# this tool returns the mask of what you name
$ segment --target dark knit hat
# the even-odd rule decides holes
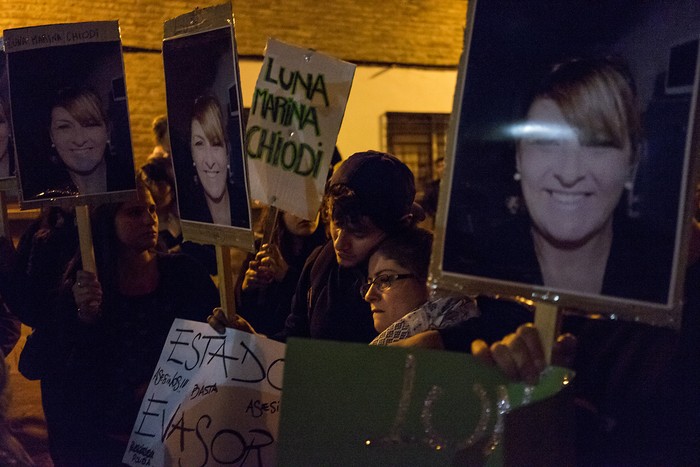
[[[336,169],[328,183],[329,188],[335,185],[344,185],[354,191],[370,218],[382,220],[381,224],[394,224],[411,212],[416,192],[413,173],[404,163],[391,154],[375,151],[366,151],[353,154]]]

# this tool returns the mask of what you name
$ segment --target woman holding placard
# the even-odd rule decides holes
[[[236,288],[237,307],[240,313],[260,334],[271,335],[281,331],[288,316],[294,291],[305,262],[315,248],[326,242],[326,225],[320,219],[320,213],[312,220],[307,220],[274,208],[269,208],[263,218],[262,225],[272,224],[270,238],[265,238],[257,253],[248,257],[240,271]]]
[[[153,198],[145,187],[138,183],[139,199],[118,204],[105,204],[96,209],[92,220],[97,275],[81,270],[79,257],[69,265],[56,307],[37,327],[43,341],[44,354],[37,372],[41,380],[42,398],[48,426],[51,452],[56,465],[119,465],[146,389],[173,321],[177,318],[201,321],[219,301],[216,287],[203,267],[185,255],[155,253],[158,225]]]

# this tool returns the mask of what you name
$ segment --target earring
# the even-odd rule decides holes
[[[52,150],[50,154],[49,155],[49,159],[52,164],[56,165],[60,165],[59,158],[55,149],[55,145],[53,142],[51,145]]]
[[[513,175],[513,180],[516,180],[514,181],[519,182],[521,180],[521,176],[520,172],[516,171]]]
[[[630,180],[629,180],[624,183],[624,188],[629,191],[632,191],[633,187],[633,182]]]
[[[193,176],[194,184],[196,186],[200,185],[199,184],[199,180],[197,174],[197,170],[196,165],[193,161],[194,177]]]
[[[234,182],[233,173],[231,169],[230,164],[227,164],[228,181],[231,186]]]

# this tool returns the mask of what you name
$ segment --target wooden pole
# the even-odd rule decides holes
[[[534,323],[539,332],[542,342],[546,363],[551,365],[552,349],[559,332],[559,321],[560,311],[557,306],[550,303],[542,302],[536,302],[535,315]]]
[[[234,293],[234,283],[233,270],[231,262],[231,246],[215,245],[216,252],[218,280],[221,306],[225,314],[229,321],[233,321],[236,314],[236,309]]]
[[[273,239],[272,236],[276,228],[277,219],[278,215],[278,208],[275,206],[270,206],[266,221],[262,229],[263,233],[262,240],[262,244],[271,244]]]
[[[89,210],[88,205],[82,205],[75,208],[78,229],[80,250],[83,270],[97,274],[96,264],[93,243]]]

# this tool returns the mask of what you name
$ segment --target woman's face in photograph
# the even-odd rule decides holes
[[[191,150],[198,177],[202,185],[207,196],[216,201],[220,200],[227,191],[227,168],[228,160],[227,149],[224,143],[219,143],[215,144],[207,138],[200,122],[195,119],[191,125]]]
[[[59,156],[69,170],[81,174],[89,174],[99,166],[103,161],[108,138],[107,128],[104,121],[96,120],[86,125],[82,124],[74,118],[68,110],[63,107],[54,107],[51,113],[51,139]]]
[[[526,205],[536,229],[549,240],[566,245],[577,244],[592,238],[611,222],[613,212],[620,199],[626,181],[630,178],[632,169],[629,145],[621,150],[611,144],[581,145],[576,135],[576,130],[567,123],[558,105],[552,99],[542,98],[534,101],[528,112],[526,126],[533,129],[531,135],[526,135],[519,141],[516,158],[518,170],[521,175],[521,186]]]

